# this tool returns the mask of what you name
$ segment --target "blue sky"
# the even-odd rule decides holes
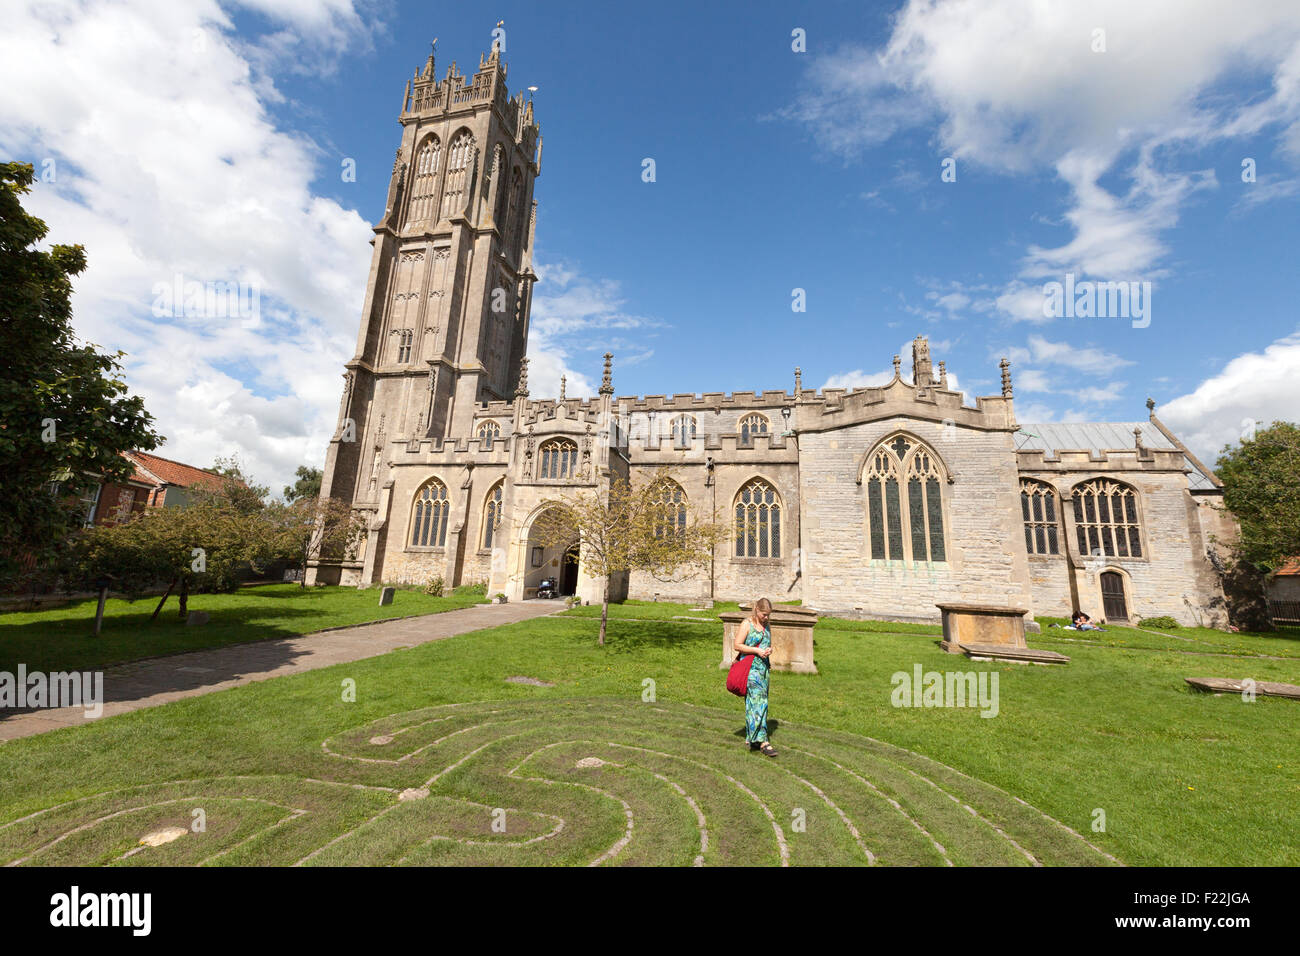
[[[237,452],[260,480],[282,485],[298,463],[320,464],[337,409],[342,364],[353,352],[374,221],[380,216],[399,132],[396,115],[403,85],[438,36],[438,74],[454,61],[471,73],[504,18],[511,92],[532,85],[545,144],[536,249],[541,275],[534,312],[534,395],[552,390],[566,371],[572,395],[598,382],[601,353],[613,350],[618,394],[792,387],[795,364],[807,386],[876,384],[913,335],[924,334],[967,396],[996,393],[998,357],[1012,357],[1019,420],[1140,420],[1151,394],[1163,418],[1208,458],[1255,422],[1300,418],[1297,224],[1300,211],[1300,15],[1291,4],[1109,3],[820,3],[492,4],[269,0],[95,3],[55,0],[21,9],[0,48],[0,154],[54,167],[27,204],[51,223],[53,240],[85,242],[92,268],[78,285],[77,325],[88,339],[128,351],[128,382],[145,397],[169,442],[160,453],[201,464]],[[1127,318],[1044,318],[1042,286],[1065,277],[1151,283],[1151,324],[1136,329]],[[252,319],[154,315],[155,285],[179,275],[200,281],[243,280],[259,289],[260,314]],[[791,312],[793,289],[806,290],[807,312]],[[641,181],[644,158],[655,160],[656,182]],[[956,182],[941,181],[944,158],[955,160]],[[792,30],[804,30],[807,52],[792,51]],[[1242,182],[1242,159],[1254,159],[1255,182]],[[355,160],[356,182],[341,179],[342,161]]]

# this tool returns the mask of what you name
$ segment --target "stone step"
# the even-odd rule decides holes
[[[1042,664],[1065,664],[1071,661],[1069,657],[1055,652],[1024,647],[1018,647],[999,644],[965,643],[958,645],[967,657],[973,660],[1007,660],[1012,662]]]
[[[1207,677],[1189,677],[1184,680],[1193,688],[1207,692],[1240,694],[1247,689],[1243,680]],[[1297,700],[1300,700],[1300,686],[1282,683],[1261,681],[1254,684],[1255,694],[1262,696],[1274,696]]]

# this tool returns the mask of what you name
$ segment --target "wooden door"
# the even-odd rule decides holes
[[[1101,587],[1104,616],[1107,621],[1126,621],[1128,617],[1122,575],[1113,571],[1102,572],[1101,579]]]

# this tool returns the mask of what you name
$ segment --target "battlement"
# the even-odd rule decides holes
[[[663,395],[631,396],[621,396],[615,399],[614,408],[619,411],[644,412],[663,410],[684,411],[701,411],[713,408],[777,408],[794,403],[794,395],[783,390],[765,390],[760,394],[752,391],[696,393],[679,393],[670,397]]]
[[[471,77],[460,75],[454,60],[441,81],[434,76],[434,54],[430,54],[423,70],[417,70],[406,86],[400,118],[403,123],[435,115],[477,110],[489,105],[496,108],[516,142],[525,142],[526,151],[536,138],[539,128],[535,122],[532,103],[521,92],[511,99],[505,82],[507,67],[495,48],[489,55],[480,54],[479,70]]]
[[[597,424],[600,417],[600,404],[598,399],[588,398],[581,399],[566,398],[562,402],[558,399],[527,400],[524,411],[525,420],[531,423],[553,420],[559,417],[559,407],[563,404],[566,418],[584,420]]]
[[[659,462],[685,464],[704,464],[707,457],[712,457],[719,463],[774,460],[798,462],[798,449],[796,444],[783,435],[764,433],[754,434],[746,443],[738,433],[701,434],[684,447],[667,435],[632,436],[628,443],[628,450],[635,464],[650,464]]]
[[[397,465],[417,463],[452,465],[460,466],[470,462],[476,465],[507,465],[510,459],[510,449],[513,438],[499,437],[492,441],[490,450],[484,447],[485,441],[479,438],[444,439],[440,437],[408,439],[392,439],[387,444],[388,460]]]
[[[1107,449],[1095,451],[1088,449],[1058,449],[1052,457],[1043,448],[1017,450],[1017,467],[1021,471],[1125,471],[1190,472],[1183,452],[1178,449],[1159,449],[1130,447],[1123,449]]]

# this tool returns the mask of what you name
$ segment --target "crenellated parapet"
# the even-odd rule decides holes
[[[468,464],[506,466],[510,461],[511,437],[500,437],[493,440],[489,449],[487,440],[477,437],[453,439],[434,438],[394,439],[387,443],[388,461],[391,465],[433,464],[462,466]]]
[[[794,403],[795,397],[783,390],[766,390],[760,393],[752,391],[691,393],[681,393],[673,395],[621,396],[614,399],[615,408],[629,412],[670,411],[699,411],[713,409],[779,408]]]
[[[435,57],[431,51],[423,70],[417,70],[406,86],[400,120],[404,125],[476,110],[490,105],[498,115],[504,128],[534,161],[539,164],[540,128],[534,119],[532,100],[526,100],[522,92],[511,98],[506,85],[507,65],[501,58],[498,50],[493,49],[490,54],[481,54],[478,71],[471,77],[460,74],[454,61],[442,78],[438,79],[434,72]]]
[[[961,392],[933,386],[917,386],[903,381],[897,376],[887,385],[856,389],[828,388],[819,393],[806,392],[798,407],[798,427],[800,431],[827,431],[865,422],[903,416],[963,427],[1001,431],[1016,431],[1012,398],[997,396],[977,396],[975,406],[966,405]]]
[[[1172,472],[1190,473],[1184,453],[1178,449],[1134,448],[1097,450],[1089,449],[1056,449],[1054,455],[1043,449],[1021,449],[1016,452],[1018,470],[1022,472]]]
[[[581,399],[567,398],[563,400],[555,399],[541,399],[527,401],[524,410],[524,422],[538,426],[561,419],[578,420],[595,424],[600,424],[601,412],[599,399]]]

